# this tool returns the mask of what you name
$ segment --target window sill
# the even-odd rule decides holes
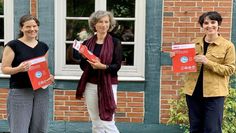
[[[10,75],[7,75],[0,73],[0,78],[10,78]]]
[[[141,77],[118,77],[118,80],[121,81],[145,81],[145,78]],[[80,78],[80,76],[55,76],[54,78],[57,80],[79,80]]]

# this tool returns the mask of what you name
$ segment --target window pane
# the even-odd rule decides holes
[[[122,65],[134,65],[134,45],[122,45],[123,55]]]
[[[135,15],[135,0],[107,0],[107,10],[108,10],[113,12],[115,17],[134,17]]]
[[[0,39],[4,39],[4,19],[2,18],[0,18]]]
[[[95,6],[95,0],[67,0],[67,17],[89,17],[92,12],[94,12],[95,8],[94,10]]]
[[[71,41],[75,39],[83,41],[84,40],[85,40],[90,37],[92,33],[90,29],[89,31],[88,21],[86,20],[67,20],[66,23],[66,39],[67,41]]]
[[[4,0],[0,0],[0,15],[3,15],[4,13],[4,5],[3,7],[4,3]]]
[[[71,65],[80,63],[78,61],[78,59],[77,61],[74,57],[73,59],[73,51],[72,44],[66,44],[66,65]]]
[[[116,28],[114,29],[112,33],[113,35],[114,36],[118,38],[122,41],[130,42],[134,42],[134,35],[135,37],[134,32],[135,34],[134,29],[134,21],[117,21],[117,23],[118,23]]]
[[[4,42],[0,42],[0,64],[2,61],[2,57],[4,45]]]

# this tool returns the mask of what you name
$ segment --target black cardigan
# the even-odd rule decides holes
[[[111,74],[112,82],[114,84],[118,83],[117,77],[118,77],[117,73],[119,70],[121,66],[122,58],[122,50],[121,43],[119,39],[113,37],[112,40],[113,40],[114,48],[112,62],[111,64],[105,64],[109,66],[109,67],[105,70]],[[88,59],[83,58],[79,53],[79,52],[73,49],[73,58],[74,58],[79,61],[80,67],[83,71],[88,64],[89,66],[89,81],[87,82],[97,83],[97,74],[98,74],[97,70],[93,69],[86,60]],[[102,45],[96,44],[94,51],[92,51],[95,55],[99,57],[100,52]],[[85,45],[87,40],[85,41],[84,41],[82,45]]]

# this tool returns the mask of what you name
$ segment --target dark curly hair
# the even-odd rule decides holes
[[[220,27],[221,24],[223,19],[220,14],[221,13],[219,13],[215,11],[208,11],[210,12],[203,13],[199,18],[198,22],[202,28],[203,26],[203,24],[206,17],[207,17],[211,20],[216,20],[218,23]]]

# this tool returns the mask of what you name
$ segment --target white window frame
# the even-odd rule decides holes
[[[0,41],[4,41],[5,44],[9,41],[13,39],[14,37],[14,0],[4,0],[4,13],[5,14],[1,15],[0,16],[4,18],[4,39]],[[0,70],[0,77],[9,77],[9,75],[2,74],[1,69]],[[0,64],[0,69],[1,67],[1,62]]]
[[[121,81],[144,81],[145,77],[145,27],[146,1],[144,0],[136,0],[135,13],[135,18],[130,20],[134,20],[135,24],[134,55],[134,65],[132,66],[127,66],[123,65],[118,73],[120,82]],[[67,80],[71,80],[80,79],[82,72],[79,66],[80,65],[66,65],[65,62],[65,47],[65,43],[69,43],[66,40],[66,18],[66,0],[56,0],[55,3],[55,79]],[[104,5],[104,1],[106,2],[106,0],[97,0],[95,2],[95,10],[106,10],[106,3]],[[124,20],[127,18],[114,18],[117,20]],[[81,17],[80,19],[88,19],[87,17],[85,18]]]

